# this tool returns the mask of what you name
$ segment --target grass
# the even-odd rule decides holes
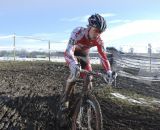
[[[155,112],[155,111],[159,110],[160,106],[160,104],[156,104],[152,102],[155,98],[149,97],[150,96],[145,96],[141,94],[136,93],[136,92],[124,89],[107,88],[103,88],[103,89],[99,91],[98,96],[101,98],[106,98],[104,99],[112,102],[120,106],[126,107],[130,109],[136,109],[142,111],[146,111],[146,110],[151,112]],[[129,99],[133,99],[139,101],[141,101],[138,99],[144,99],[145,102],[146,100],[146,104],[144,104],[134,103],[128,100],[126,100]],[[123,95],[127,98],[127,99],[121,99],[121,98],[116,97],[110,93],[118,93]]]

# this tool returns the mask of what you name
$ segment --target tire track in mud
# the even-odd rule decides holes
[[[1,110],[0,108],[0,129],[18,129],[23,128],[24,124],[24,120],[22,119],[20,114],[17,110],[17,108],[12,100],[7,97],[1,97],[0,100],[1,101],[0,106]],[[8,101],[6,101],[6,98],[7,98]]]
[[[61,72],[59,67],[57,67],[57,75],[53,74],[51,70],[48,70],[48,67],[41,71],[39,69],[31,67],[31,70],[25,69],[27,70],[21,70],[14,68],[3,70],[1,70],[1,78],[0,76],[1,84],[1,88],[0,95],[1,93],[0,102],[0,106],[1,110],[0,115],[0,129],[29,129],[27,130],[36,129],[51,129],[55,127],[55,122],[56,106],[59,99],[59,98],[58,94],[56,97],[55,93],[56,94],[57,84],[55,84],[55,77],[58,75],[59,77],[58,72]],[[59,78],[56,82],[57,83],[61,84]],[[57,89],[57,93],[60,93],[59,89],[58,91]],[[49,67],[49,69],[52,69],[52,67]],[[62,88],[61,86],[59,85]]]
[[[57,108],[56,104],[59,100],[59,95],[49,96],[51,97],[41,96],[36,95],[38,94],[31,93],[31,94],[22,96],[24,97],[21,97],[11,98],[7,100],[2,99],[7,97],[0,98],[0,109],[1,112],[0,117],[0,129],[17,129],[15,130],[24,129],[30,130],[35,129],[35,130],[42,129],[51,129],[55,128],[56,124],[56,118]]]

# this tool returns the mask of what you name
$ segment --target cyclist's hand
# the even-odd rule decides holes
[[[114,70],[112,73],[112,77],[115,81],[117,77],[117,74]]]
[[[112,78],[112,71],[110,70],[107,71],[107,76],[108,78]]]
[[[80,72],[81,68],[79,64],[74,64],[69,66],[70,68],[71,73],[73,77],[73,78],[77,78],[80,74]]]
[[[106,73],[106,77],[109,85],[110,83],[111,85],[112,79],[113,81],[112,75],[112,71],[110,70],[109,69]]]
[[[109,70],[106,72],[107,76],[108,77],[106,77],[109,84],[110,84],[114,81],[116,80],[117,74],[116,72],[111,72],[113,71]]]
[[[107,73],[107,77],[111,79],[116,79],[117,75],[118,74],[114,71],[108,70]]]

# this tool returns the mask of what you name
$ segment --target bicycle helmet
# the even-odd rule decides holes
[[[98,14],[94,14],[96,15],[92,15],[88,18],[89,26],[98,28],[101,32],[104,32],[107,27],[107,26],[106,22],[104,18]]]

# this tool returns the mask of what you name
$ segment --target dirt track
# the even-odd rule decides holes
[[[0,129],[19,130],[54,130],[56,123],[56,115],[58,107],[57,106],[60,98],[60,94],[62,90],[66,80],[69,73],[68,68],[64,64],[60,63],[46,63],[40,62],[32,63],[34,62],[15,63],[11,63],[1,63],[0,72]],[[107,130],[160,130],[160,108],[155,109],[153,110],[148,107],[132,106],[123,105],[119,103],[114,102],[108,98],[104,97],[101,92],[97,92],[97,97],[100,103],[102,110],[104,121],[104,129]],[[119,77],[117,82],[118,86],[117,90],[122,89],[122,88],[131,91],[142,94],[143,95],[155,97],[160,99],[160,85],[157,83],[152,84],[151,86],[128,79],[121,77]],[[93,85],[98,85],[101,83],[98,81]],[[94,66],[95,70],[99,67]]]

